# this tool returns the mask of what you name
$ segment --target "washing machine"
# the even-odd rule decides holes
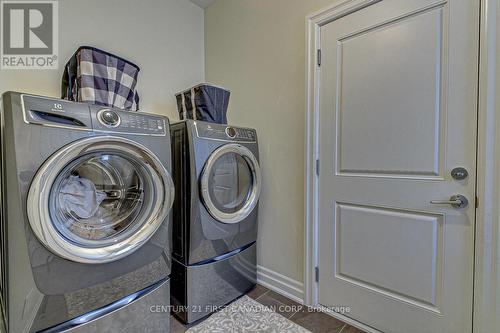
[[[150,114],[121,111],[98,106],[12,92],[2,95],[1,128],[1,215],[0,254],[1,262],[0,297],[4,328],[8,333],[33,332],[169,332],[169,314],[161,310],[169,306],[171,259],[171,207],[174,195],[171,166],[169,122],[167,118]]]
[[[259,164],[257,135],[255,129],[243,128],[198,121],[188,120],[171,125],[173,173],[176,194],[173,209],[173,250],[171,303],[174,314],[186,324],[191,324],[203,318],[242,295],[254,287],[256,283],[256,247],[258,223],[258,205],[262,182]]]

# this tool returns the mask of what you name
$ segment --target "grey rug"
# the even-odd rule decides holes
[[[214,314],[200,324],[189,329],[186,333],[225,333],[229,332],[250,333],[311,333],[310,331],[298,325],[247,296],[242,297],[222,310]]]

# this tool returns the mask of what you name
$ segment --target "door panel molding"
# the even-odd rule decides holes
[[[336,202],[334,210],[334,229],[336,241],[334,260],[334,277],[356,286],[395,300],[401,301],[426,310],[441,314],[441,310],[443,251],[445,220],[444,214],[393,207],[369,205],[343,202]],[[398,231],[403,227],[411,229],[411,235],[407,234],[405,238],[398,237]],[[359,250],[360,246],[366,249],[361,258],[352,255],[354,248]],[[384,266],[373,265],[378,256],[386,258]],[[403,266],[397,276],[388,273],[396,271],[395,265]],[[402,246],[406,251],[400,251],[396,253],[387,250]],[[418,244],[410,244],[413,238],[419,238]],[[390,244],[389,248],[379,247],[380,243]],[[374,219],[375,215],[379,215],[385,219]],[[376,276],[383,276],[382,280]]]
[[[393,178],[444,180],[444,154],[446,142],[446,95],[448,56],[447,49],[448,23],[447,25],[448,9],[446,0],[384,21],[340,37],[337,41],[336,115],[337,121],[337,145],[335,154],[336,162],[336,175]],[[435,48],[435,58],[422,60],[422,70],[418,71],[420,83],[425,83],[424,88],[414,98],[414,104],[419,103],[419,108],[410,110],[404,115],[397,110],[387,110],[394,117],[407,117],[407,128],[400,128],[398,139],[382,130],[374,132],[353,121],[348,111],[365,112],[366,104],[358,104],[357,92],[374,101],[369,107],[378,108],[374,105],[380,96],[368,96],[370,88],[358,73],[369,73],[369,66],[379,67],[388,64],[392,66],[399,60],[409,56],[421,49]],[[378,47],[376,52],[367,55],[362,59],[356,59],[353,55],[355,51],[348,51],[365,47],[376,48],[386,35],[397,35],[398,30],[405,29],[405,25],[418,25],[419,24],[426,28],[429,36],[416,35],[414,40],[407,41],[399,51]],[[388,74],[387,81],[394,75],[394,86],[386,82],[387,95],[383,96],[384,100],[391,98],[396,102],[410,90],[414,92],[414,86],[399,87],[396,81],[404,74],[416,76],[413,68],[406,68],[402,62],[400,67]],[[407,157],[403,165],[385,165],[384,161],[391,162],[390,156],[395,151],[404,152],[404,148],[412,145],[416,141],[420,142],[420,146],[426,145],[426,151],[417,155],[414,150],[406,149]],[[424,136],[419,135],[413,125],[411,119],[421,117],[422,111],[428,111],[427,119],[429,126],[429,133]],[[389,147],[373,153],[379,148],[369,141],[355,139],[368,134],[378,137],[378,141],[391,141],[395,147]],[[366,117],[370,117],[371,126],[382,116],[365,113],[364,122]],[[429,67],[424,69],[426,60],[432,61]],[[376,156],[376,164],[370,161]],[[348,130],[344,130],[343,125],[349,126]],[[374,154],[364,154],[365,150]],[[427,97],[432,94],[433,100]],[[393,55],[393,51],[401,52]],[[411,133],[419,136],[411,137]],[[381,63],[375,65],[376,60]]]

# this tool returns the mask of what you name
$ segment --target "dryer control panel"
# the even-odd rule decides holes
[[[235,127],[227,125],[219,124],[215,124],[203,122],[195,122],[195,126],[197,133],[197,137],[216,140],[240,142],[256,142],[257,138],[256,130],[247,128]]]

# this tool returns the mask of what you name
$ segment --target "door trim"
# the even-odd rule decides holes
[[[474,314],[473,333],[494,332],[500,328],[500,267],[500,178],[495,175],[500,175],[500,147],[494,143],[500,140],[500,118],[496,113],[498,102],[496,96],[498,91],[500,96],[500,74],[500,60],[497,60],[497,53],[500,57],[500,25],[497,25],[497,18],[500,18],[500,7],[495,0],[480,0],[480,40],[478,114],[477,188],[477,194],[480,204],[476,211],[475,273],[474,294]],[[318,306],[331,315],[352,325],[368,332],[379,332],[372,328],[355,321],[341,314],[329,312],[326,308],[320,306],[318,300],[318,284],[315,278],[315,268],[318,264],[318,180],[316,172],[316,162],[318,158],[319,128],[319,68],[317,59],[320,42],[320,28],[334,20],[384,0],[347,0],[334,2],[334,5],[306,16],[306,90],[305,121],[306,125],[305,196],[304,263],[304,305]]]
[[[305,121],[306,125],[305,180],[305,226],[304,235],[305,239],[304,248],[304,304],[320,308],[325,312],[351,325],[371,333],[380,333],[375,330],[344,315],[330,311],[326,308],[321,306],[318,301],[318,282],[316,282],[315,269],[318,264],[318,191],[317,160],[319,156],[319,94],[320,82],[318,61],[320,41],[320,31],[321,27],[337,19],[383,0],[347,0],[345,1],[338,1],[330,7],[312,14],[306,17],[306,116]]]
[[[500,128],[500,118],[498,114],[500,90],[500,59],[500,25],[498,21],[500,17],[500,7],[497,0],[481,0],[479,77],[478,121],[477,176],[477,195],[479,199],[479,206],[476,212],[475,273],[474,300],[474,317],[473,321],[474,333],[498,332],[500,328],[500,211],[500,180],[498,176],[500,172],[500,147],[494,142],[499,142]]]

